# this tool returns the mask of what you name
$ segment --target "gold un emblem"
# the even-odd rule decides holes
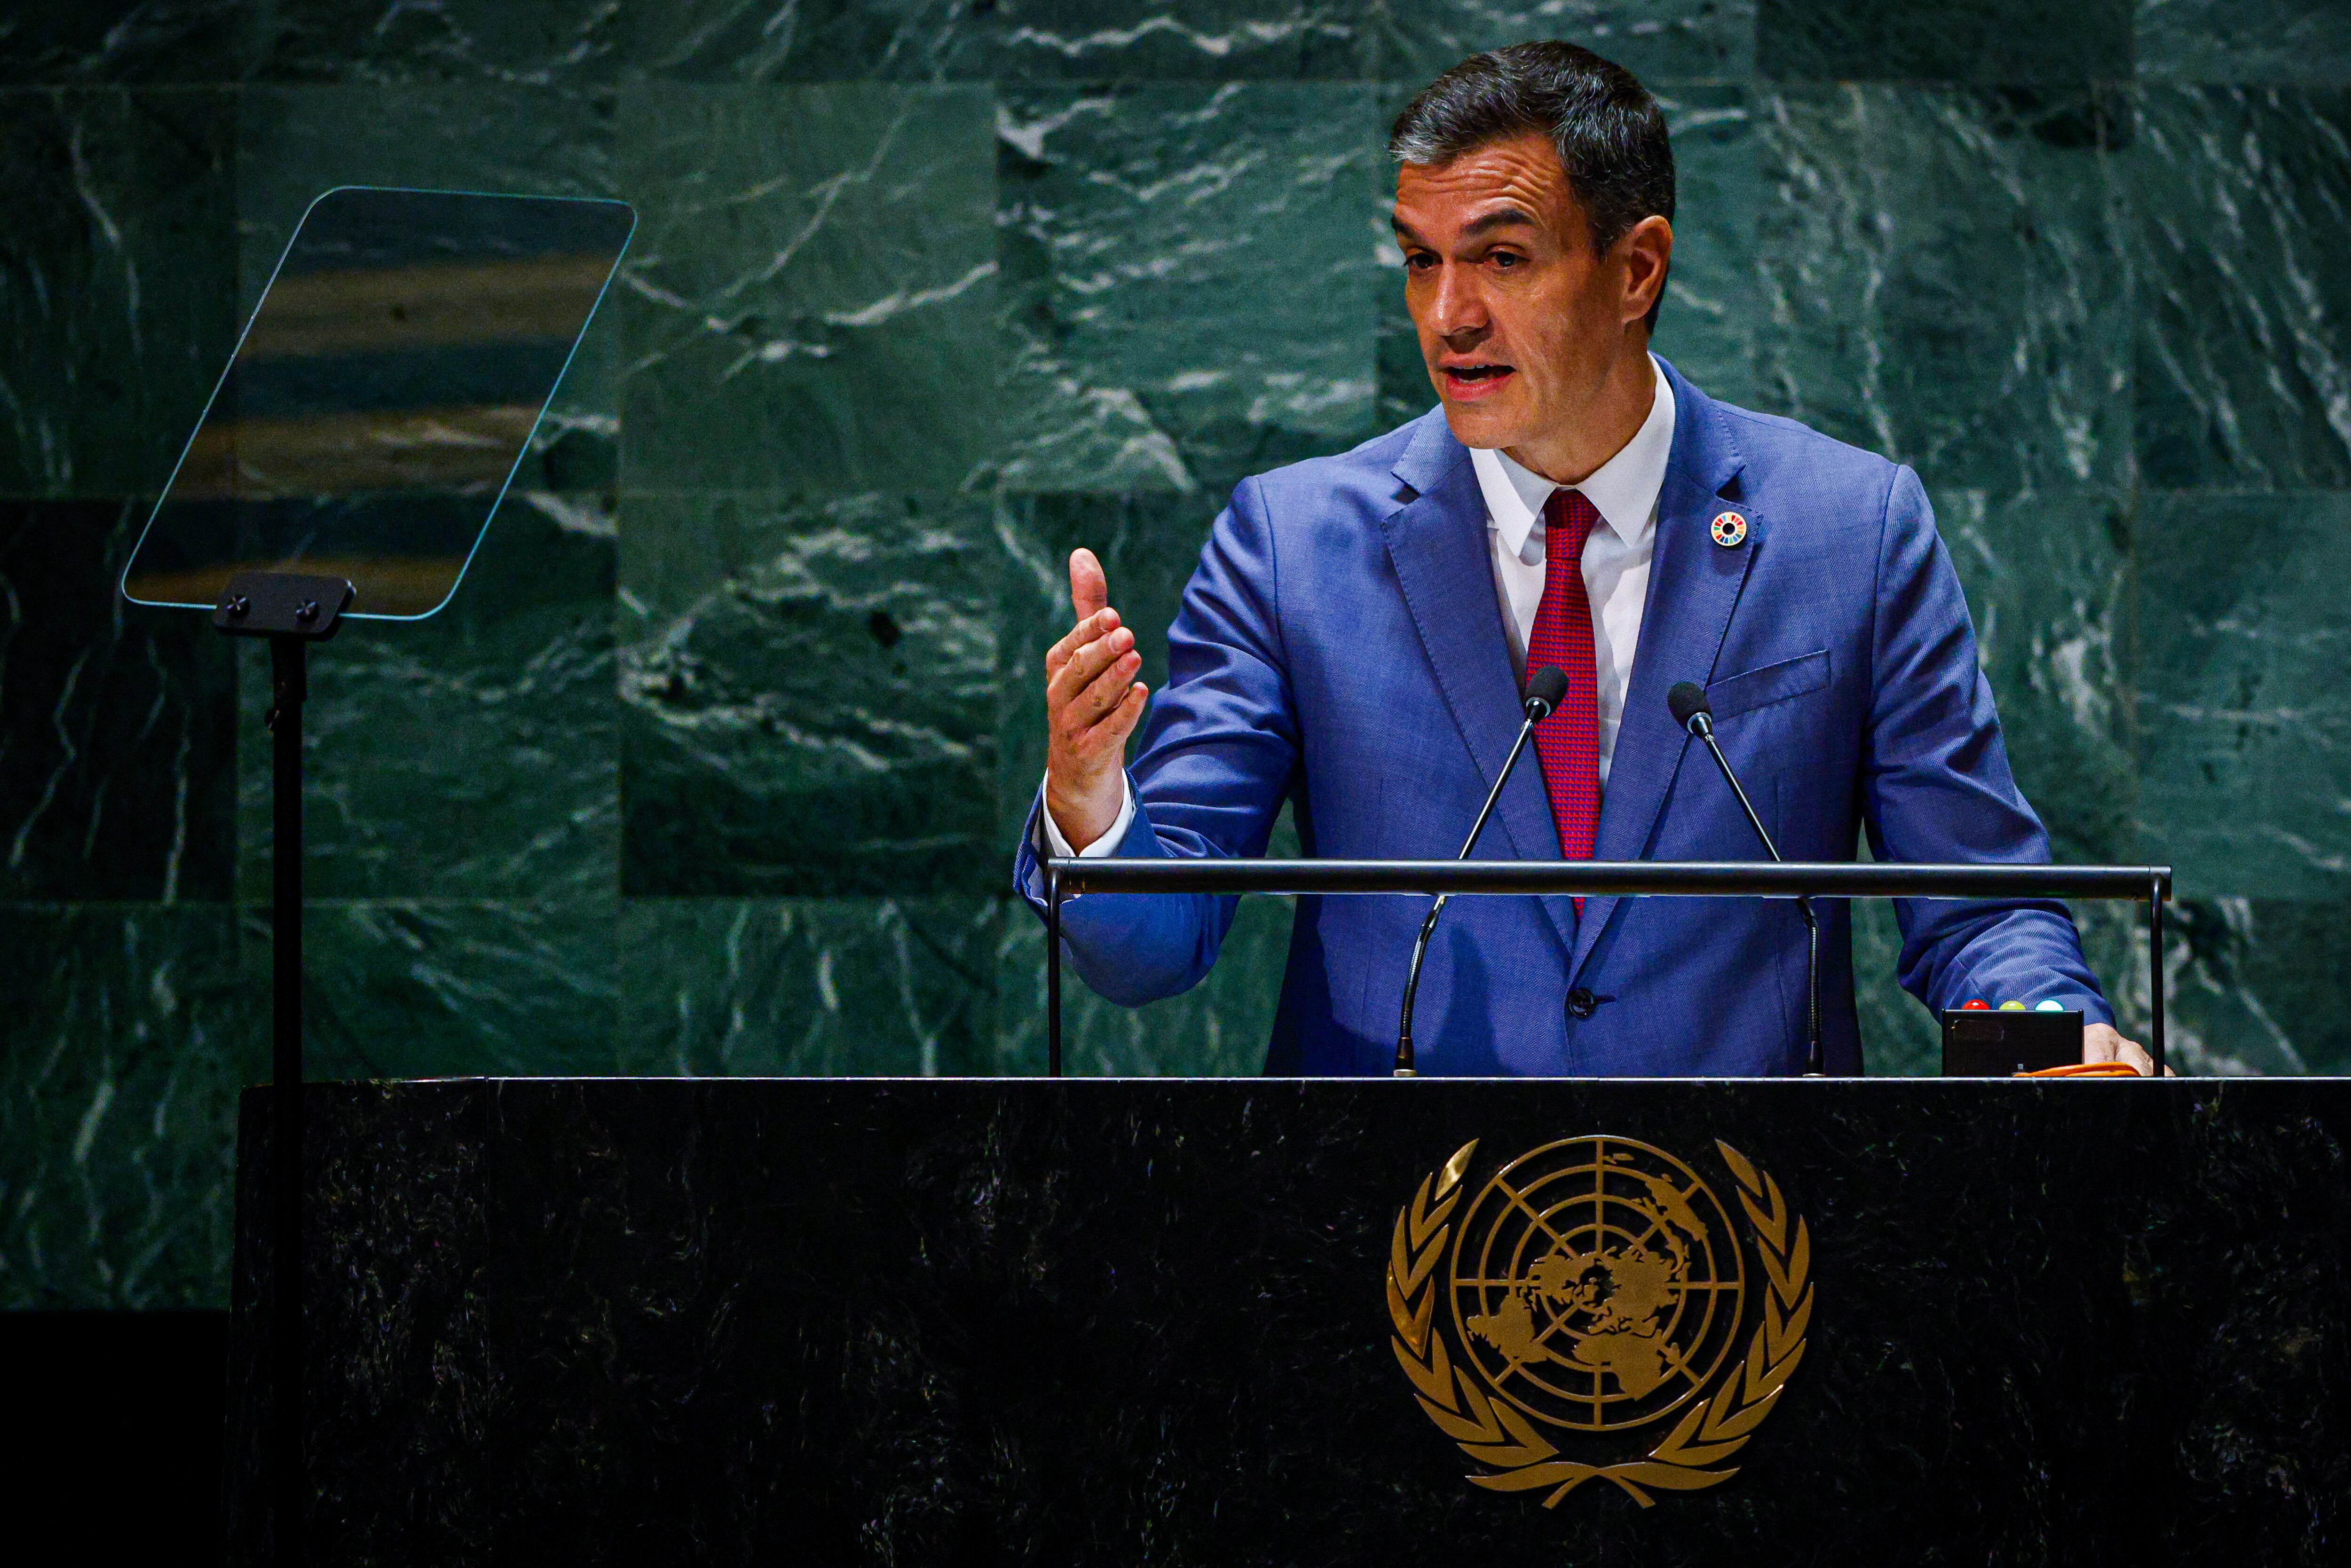
[[[1605,1479],[1649,1508],[1653,1490],[1698,1490],[1736,1474],[1727,1464],[1771,1411],[1802,1355],[1813,1302],[1809,1234],[1771,1178],[1725,1143],[1715,1144],[1746,1230],[1696,1171],[1666,1151],[1633,1140],[1598,1134],[1546,1144],[1500,1166],[1464,1206],[1474,1140],[1428,1177],[1397,1218],[1385,1284],[1395,1352],[1426,1414],[1480,1469],[1467,1479],[1497,1492],[1547,1490],[1551,1508],[1588,1479]]]

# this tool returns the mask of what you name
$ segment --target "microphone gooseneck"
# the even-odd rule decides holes
[[[1565,695],[1569,678],[1557,666],[1544,666],[1531,674],[1522,698],[1523,720],[1510,751],[1468,833],[1457,860],[1468,860],[1479,840],[1536,726],[1552,714]],[[1412,1028],[1416,991],[1430,936],[1450,895],[1437,895],[1421,926],[1415,944],[1403,998],[1394,1076],[1416,1076],[1416,1056]]]
[[[1708,747],[1750,826],[1768,855],[1776,862],[1783,860],[1744,790],[1715,736],[1709,702],[1704,689],[1693,682],[1677,682],[1667,693],[1667,706],[1677,724]],[[1821,1030],[1819,936],[1816,915],[1808,894],[1795,900],[1808,935],[1807,991],[1808,1002],[1806,1076],[1825,1076],[1824,1056]]]

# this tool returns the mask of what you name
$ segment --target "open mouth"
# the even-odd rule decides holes
[[[1495,392],[1515,373],[1514,367],[1505,364],[1478,364],[1443,367],[1443,372],[1448,394],[1458,399],[1474,399]]]

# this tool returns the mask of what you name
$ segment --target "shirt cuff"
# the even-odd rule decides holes
[[[1045,847],[1052,858],[1110,858],[1122,842],[1132,825],[1136,808],[1131,784],[1122,771],[1122,808],[1112,827],[1083,851],[1072,851],[1058,828],[1045,801],[1044,785],[1040,783],[1039,800],[1039,818]]]

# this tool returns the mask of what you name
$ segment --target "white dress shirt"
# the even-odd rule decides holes
[[[1674,434],[1676,411],[1672,389],[1662,374],[1656,374],[1652,409],[1631,442],[1576,486],[1598,511],[1603,524],[1591,530],[1580,560],[1592,615],[1597,682],[1599,779],[1604,789],[1622,717],[1645,606],[1653,555],[1657,507]],[[1498,450],[1472,449],[1470,455],[1487,507],[1493,568],[1513,663],[1523,680],[1525,650],[1545,585],[1547,557],[1543,507],[1558,486]]]
[[[1628,443],[1577,486],[1603,520],[1585,541],[1581,564],[1592,613],[1597,682],[1599,778],[1604,790],[1622,718],[1648,588],[1658,504],[1673,439],[1677,413],[1672,390],[1653,361],[1655,396],[1646,420]],[[1498,596],[1513,664],[1523,679],[1526,646],[1545,585],[1547,559],[1543,507],[1557,486],[1498,450],[1472,449],[1469,454],[1488,513],[1488,533]],[[1109,831],[1077,854],[1088,859],[1110,857],[1132,826],[1136,802],[1127,786],[1120,814]],[[1041,800],[1039,814],[1050,853],[1065,859],[1073,853]]]

